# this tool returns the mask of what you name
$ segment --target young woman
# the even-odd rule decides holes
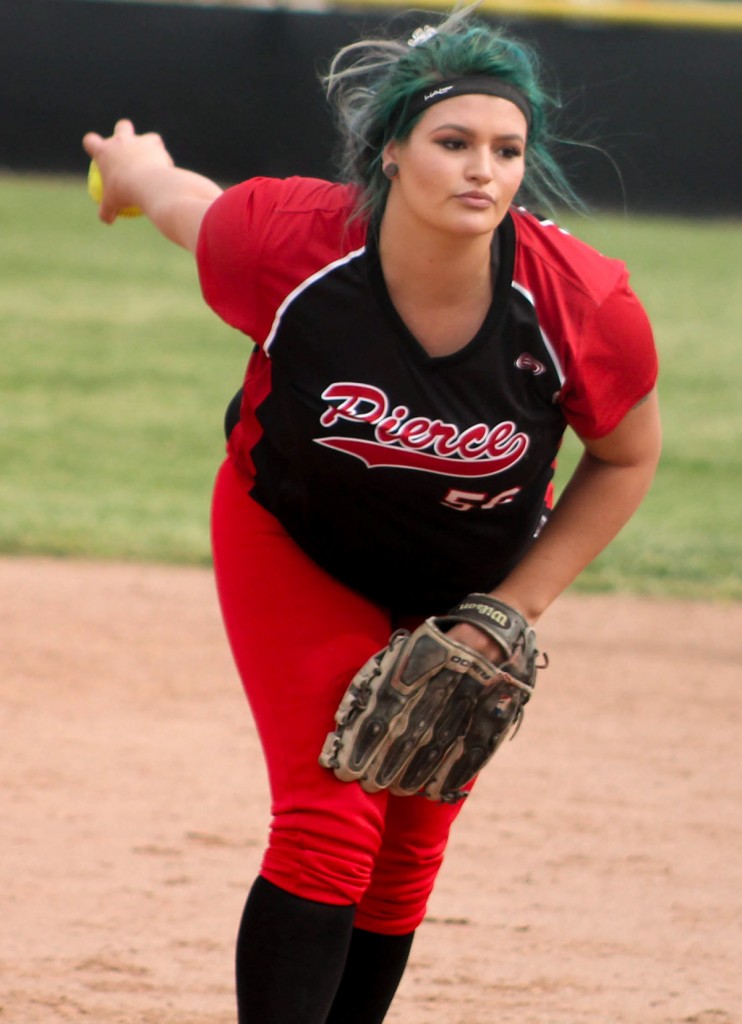
[[[648,320],[628,285],[626,269],[515,203],[526,197],[563,201],[570,192],[549,151],[548,106],[531,51],[491,28],[457,15],[405,39],[356,44],[339,53],[326,80],[344,138],[347,183],[256,178],[225,191],[198,175],[175,167],[158,135],[137,135],[130,121],[119,121],[111,138],[88,133],[83,146],[101,167],[104,189],[100,215],[108,224],[127,206],[138,205],[164,235],[195,253],[205,301],[255,343],[237,410],[229,419],[228,456],[217,477],[213,508],[213,559],[226,630],[262,740],[272,791],[272,825],[261,871],[248,898],[237,942],[237,988],[240,1024],[375,1024],[385,1019],[444,854],[449,829],[461,805],[364,791],[357,782],[341,782],[317,760],[345,687],[362,664],[387,644],[392,630],[444,612],[471,591],[486,592],[516,608],[531,624],[612,539],[637,508],[652,480],[660,449],[655,352]],[[552,467],[566,426],[577,432],[585,453],[555,508],[550,510]],[[495,660],[498,646],[474,625],[458,624],[455,638]]]

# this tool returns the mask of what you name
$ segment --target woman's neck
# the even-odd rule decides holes
[[[455,236],[416,225],[413,231],[397,219],[383,218],[379,234],[379,253],[384,276],[390,292],[402,292],[410,297],[419,296],[421,300],[440,306],[459,303],[463,295],[486,294],[491,297],[494,274],[492,244],[492,234],[486,234],[466,237]]]
[[[492,234],[463,238],[426,230],[404,231],[396,220],[382,220],[379,236],[379,256],[388,294],[399,315],[418,342],[431,356],[449,355],[464,348],[476,334],[484,320],[491,305],[496,269],[493,265]]]

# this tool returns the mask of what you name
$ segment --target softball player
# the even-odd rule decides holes
[[[348,682],[399,626],[413,626],[474,591],[490,593],[533,623],[630,518],[650,485],[660,450],[655,351],[647,317],[628,284],[626,269],[516,203],[569,198],[569,188],[549,152],[548,108],[532,53],[506,36],[460,15],[401,40],[355,45],[338,54],[326,82],[345,139],[346,183],[255,178],[228,190],[174,165],[158,135],[137,135],[129,121],[120,121],[109,139],[90,132],[83,144],[102,169],[102,219],[110,223],[125,206],[138,205],[164,235],[195,253],[204,297],[219,316],[254,341],[243,386],[228,415],[228,451],[215,485],[212,534],[215,571],[226,630],[263,744],[272,796],[270,835],[259,876],[249,894],[237,940],[237,994],[240,1024],[375,1024],[385,1019],[461,805],[369,792],[318,765],[318,755]],[[550,479],[565,428],[577,433],[585,453],[553,511]],[[496,661],[497,645],[474,625],[459,624],[454,638]]]

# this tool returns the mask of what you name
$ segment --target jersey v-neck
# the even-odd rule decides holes
[[[492,242],[492,264],[496,268],[492,299],[484,320],[475,334],[464,346],[450,354],[435,356],[428,353],[410,330],[398,312],[389,294],[383,272],[375,233],[370,230],[366,243],[366,257],[368,261],[369,279],[374,294],[386,318],[393,328],[411,357],[421,364],[431,366],[448,366],[466,359],[474,353],[486,339],[498,334],[504,318],[513,275],[515,251],[515,233],[511,216],[508,212],[494,234]]]

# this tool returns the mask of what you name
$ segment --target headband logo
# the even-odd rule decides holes
[[[532,118],[532,112],[529,100],[517,86],[492,76],[482,75],[473,75],[431,83],[425,91],[421,90],[409,99],[406,116],[410,120],[440,101],[459,96],[475,94],[488,95],[508,100],[521,110],[530,129]]]
[[[434,91],[424,94],[423,99],[426,102],[428,102],[434,98],[444,94],[448,92],[454,88],[453,84],[433,90]]]

